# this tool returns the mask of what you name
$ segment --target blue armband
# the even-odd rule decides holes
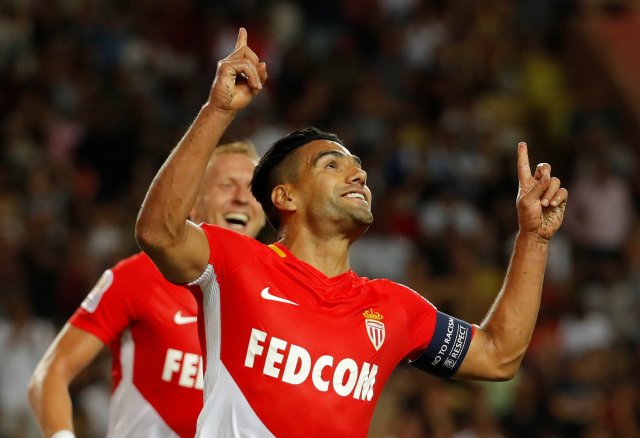
[[[422,354],[414,360],[409,362],[413,366],[434,375],[442,377],[451,377],[456,373],[466,354],[472,339],[473,331],[471,324],[455,318],[438,311],[436,314],[436,321],[433,335],[429,344]]]

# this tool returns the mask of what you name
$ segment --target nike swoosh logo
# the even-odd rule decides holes
[[[184,325],[197,322],[197,316],[183,316],[181,312],[182,311],[177,311],[174,317],[174,323],[177,325]]]
[[[298,304],[292,301],[273,295],[269,292],[269,287],[265,287],[261,292],[261,297],[266,300],[269,300],[284,303],[293,305],[298,306]]]

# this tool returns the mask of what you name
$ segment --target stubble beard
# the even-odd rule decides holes
[[[351,210],[350,213],[351,216],[355,222],[367,228],[373,223],[373,216],[371,212],[363,209],[359,209],[355,210]]]
[[[373,216],[371,211],[363,207],[360,208],[347,206],[335,203],[332,203],[327,212],[329,217],[334,218],[335,222],[344,224],[342,227],[345,234],[353,235],[357,238],[364,234],[369,228],[373,222]]]

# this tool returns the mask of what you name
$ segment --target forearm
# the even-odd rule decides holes
[[[41,374],[35,374],[29,387],[29,399],[35,416],[44,437],[49,437],[54,433],[60,430],[74,430],[72,418],[72,406],[71,399],[68,388],[68,382],[61,376],[51,373]]]
[[[98,354],[104,346],[101,340],[94,335],[77,328],[68,323],[63,328],[36,367],[29,383],[28,394],[32,409],[45,437],[49,437],[53,433],[64,429],[73,431],[72,406],[69,390],[69,385],[74,379]]]
[[[507,374],[514,373],[523,358],[533,333],[540,305],[541,294],[548,251],[548,240],[531,233],[519,233],[516,239],[514,249],[503,287],[487,315],[481,325],[481,329],[487,335],[487,340],[491,345],[496,357],[497,365],[505,369]]]
[[[191,126],[167,159],[152,182],[139,212],[136,228],[136,238],[143,249],[165,248],[175,244],[181,235],[196,199],[201,181],[212,153],[224,132],[235,116],[235,112],[218,110],[207,104],[202,108]]]
[[[538,315],[547,259],[549,242],[560,226],[564,217],[568,192],[562,187],[559,179],[551,176],[551,166],[547,163],[540,163],[536,166],[535,175],[531,173],[526,142],[519,142],[518,147],[518,180],[519,184],[516,202],[518,213],[519,232],[516,238],[514,249],[502,289],[484,320],[474,335],[465,358],[456,374],[458,378],[493,380],[506,380],[515,376],[530,342]]]

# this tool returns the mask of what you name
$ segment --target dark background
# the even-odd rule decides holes
[[[206,1],[4,0],[0,2],[0,437],[36,437],[26,403],[25,382],[54,335],[83,299],[105,268],[137,250],[132,231],[136,213],[153,175],[206,99],[218,60],[232,50],[239,25],[248,28],[249,44],[268,64],[269,80],[261,95],[236,120],[224,140],[251,139],[262,153],[272,141],[292,130],[314,124],[337,133],[363,161],[374,196],[375,226],[353,249],[352,265],[361,276],[393,278],[419,291],[443,311],[478,324],[501,285],[516,228],[516,142],[528,141],[531,163],[548,161],[571,195],[565,223],[552,243],[538,327],[521,371],[512,382],[483,384],[442,381],[400,366],[385,389],[371,429],[371,437],[640,437],[640,328],[640,246],[638,154],[640,99],[640,19],[636,1],[496,0],[334,0],[305,2],[252,0]],[[104,357],[79,378],[73,389],[78,436],[103,436],[109,390],[108,357]],[[274,234],[266,229],[260,239],[270,242]]]

